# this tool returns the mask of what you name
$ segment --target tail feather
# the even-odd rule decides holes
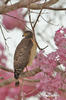
[[[19,83],[18,79],[16,83],[15,81],[15,86],[17,86],[18,88],[19,84]]]
[[[18,74],[15,70],[14,75],[15,80],[16,78],[15,86],[19,86],[19,79],[18,81],[19,75],[19,71]]]

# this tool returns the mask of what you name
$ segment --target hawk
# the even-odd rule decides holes
[[[36,54],[36,51],[37,47],[36,42],[35,42],[33,33],[30,31],[25,31],[25,33],[23,35],[24,37],[18,45],[15,51],[14,58],[14,77],[17,81],[15,84],[17,87],[19,84],[19,80],[18,82],[19,76],[22,71],[23,73],[24,68],[32,64],[32,62]]]

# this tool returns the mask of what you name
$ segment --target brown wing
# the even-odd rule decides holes
[[[24,38],[19,44],[16,49],[14,57],[14,70],[15,78],[17,79],[19,75],[21,72],[22,70],[23,72],[23,70],[27,65],[28,64],[31,51],[31,49],[33,45],[32,41],[33,40]]]

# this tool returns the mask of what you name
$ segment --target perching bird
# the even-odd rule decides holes
[[[18,81],[14,84],[17,86],[19,85],[19,80],[18,82],[19,76],[21,73],[22,71],[23,73],[24,68],[28,66],[26,65],[31,65],[34,58],[36,54],[36,51],[37,47],[36,43],[34,39],[33,33],[30,31],[25,31],[24,36],[23,34],[24,38],[25,39],[22,39],[20,43],[18,45],[15,52],[14,57],[14,78]]]

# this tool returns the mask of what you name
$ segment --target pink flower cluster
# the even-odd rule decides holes
[[[57,53],[56,52],[52,52],[54,53],[51,53],[46,56],[44,56],[44,55],[39,53],[36,59],[35,60],[33,66],[32,64],[32,68],[35,68],[36,66],[41,68],[42,70],[43,71],[39,73],[32,78],[35,79],[40,79],[40,81],[37,85],[36,83],[36,88],[39,89],[40,87],[41,91],[49,92],[52,93],[52,94],[56,92],[57,93],[61,90],[59,89],[64,89],[65,91],[66,87],[66,86],[64,82],[65,81],[66,82],[65,78],[63,77],[62,76],[61,72],[58,73],[57,71],[55,76],[54,73],[56,68],[58,68],[57,65],[58,67],[58,63],[56,57],[57,57]],[[46,100],[51,100],[49,99],[48,99]],[[54,100],[53,98],[52,100]]]
[[[66,68],[66,28],[61,27],[57,32],[56,30],[55,38],[54,39],[57,46],[58,47],[57,52],[59,56],[60,60],[59,58],[59,62],[65,66]]]
[[[6,66],[6,63],[5,63],[7,60],[7,58],[4,54],[4,48],[0,42],[0,65]]]
[[[6,14],[8,15],[3,15],[3,23],[6,29],[13,30],[11,29],[17,28],[23,30],[25,29],[26,21],[24,20],[24,16],[22,14],[22,9],[17,10],[13,11],[12,11],[8,13]]]
[[[59,49],[60,48],[66,48],[66,28],[61,27],[60,29],[56,31],[54,41],[55,39],[55,42]]]

